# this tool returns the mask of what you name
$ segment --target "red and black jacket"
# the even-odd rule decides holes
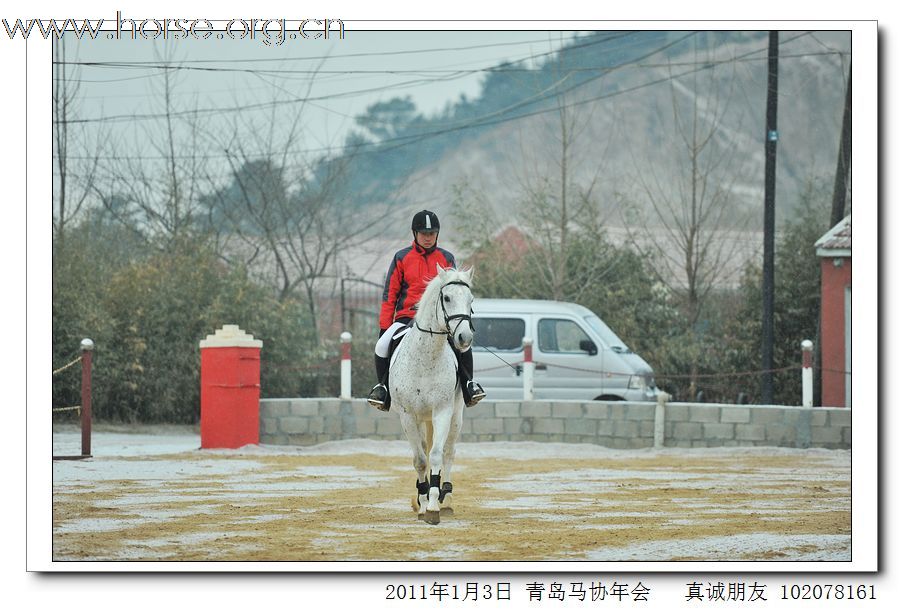
[[[437,274],[437,263],[443,268],[455,267],[455,258],[450,252],[436,246],[428,251],[418,245],[415,240],[412,245],[396,253],[389,268],[385,281],[379,322],[381,330],[385,330],[396,320],[402,318],[413,318],[415,314],[414,306],[420,299],[427,285]]]

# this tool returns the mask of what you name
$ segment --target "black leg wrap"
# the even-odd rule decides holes
[[[452,482],[444,482],[441,487],[440,492],[439,501],[442,503],[446,495],[451,493],[453,489]]]
[[[435,487],[439,488],[440,486],[440,481],[441,477],[440,474],[431,474],[430,479],[430,488]]]
[[[422,482],[416,482],[418,494],[423,495],[428,495],[430,486],[427,481]]]

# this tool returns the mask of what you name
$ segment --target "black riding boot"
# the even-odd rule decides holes
[[[486,393],[479,383],[473,381],[473,354],[471,349],[463,353],[456,351],[458,358],[459,381],[462,389],[465,405],[469,407],[473,406],[486,397]]]
[[[382,411],[388,411],[390,408],[390,399],[388,387],[389,358],[385,358],[375,354],[375,366],[377,374],[378,382],[372,389],[367,398],[368,403]]]

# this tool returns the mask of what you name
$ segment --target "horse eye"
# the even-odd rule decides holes
[[[448,296],[444,296],[444,299],[447,303],[451,301],[451,298]]]

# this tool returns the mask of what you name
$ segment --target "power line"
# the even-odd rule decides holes
[[[509,47],[533,44],[548,43],[549,39],[536,39],[538,40],[498,43],[491,43],[458,47],[433,48],[391,51],[377,51],[343,54],[336,54],[300,57],[262,58],[209,59],[185,60],[181,63],[199,64],[204,63],[252,63],[298,61],[319,61],[329,59],[337,59],[405,55],[419,55],[437,52],[454,52],[497,47]],[[117,62],[124,65],[131,64],[138,66],[143,64],[156,63],[149,60],[138,60],[130,62]],[[611,40],[637,32],[638,31],[626,31],[612,36]]]
[[[449,75],[443,78],[414,80],[390,85],[306,98],[295,98],[243,105],[158,113],[133,114],[81,119],[58,120],[53,123],[90,123],[155,120],[167,117],[189,116],[194,117],[204,114],[213,114],[252,111],[292,104],[326,101],[402,87],[415,87],[458,78],[482,72],[510,72],[506,69],[492,68],[481,68],[465,71],[449,71]],[[635,67],[655,69],[665,67],[699,66],[706,68],[733,62],[747,62],[760,61],[760,57],[750,57],[741,56],[718,60],[687,62],[647,64],[636,64]],[[597,67],[572,68],[568,71],[574,73],[593,72],[609,72],[625,66],[623,64]],[[785,58],[798,58],[837,54],[833,52],[818,52],[783,56]],[[270,73],[263,71],[251,71],[258,75]],[[391,74],[403,74],[405,71],[395,71]],[[425,71],[411,71],[419,74]],[[522,71],[531,72],[530,68]],[[355,72],[348,72],[349,76]]]
[[[247,69],[189,66],[194,60],[184,60],[177,63],[154,61],[118,62],[98,61],[64,62],[54,61],[54,64],[107,68],[122,68],[153,69],[158,72],[134,78],[150,78],[164,71],[192,70],[206,72],[230,72],[254,74],[258,73],[282,75],[301,74],[323,74],[354,75],[359,73],[382,74],[428,74],[436,71],[429,69],[357,71],[348,69],[327,71],[320,70],[276,69]],[[484,71],[505,70],[504,66],[509,66],[535,60],[556,54],[565,49],[572,50],[594,45],[603,44],[637,33],[631,31],[614,34],[603,38],[594,38],[586,42],[571,45],[555,50],[525,56],[515,60],[507,61],[490,68],[468,69],[441,69],[446,72],[463,72],[469,74]],[[196,60],[198,62],[227,64],[241,62],[278,61],[280,62],[295,61],[290,59],[269,58],[261,59]],[[385,54],[380,52],[350,54],[341,57],[379,56]],[[399,51],[395,53],[405,53],[420,54],[432,51],[439,51],[443,49]],[[82,80],[72,79],[79,82],[106,82],[86,79]],[[323,56],[315,59],[335,59],[336,56]]]
[[[453,71],[445,77],[419,79],[370,88],[332,94],[309,98],[294,98],[257,104],[210,108],[190,111],[176,111],[172,113],[156,113],[134,114],[82,119],[68,119],[67,123],[87,123],[150,120],[184,115],[196,116],[200,113],[206,114],[211,113],[240,112],[290,104],[306,103],[312,101],[322,101],[350,97],[403,87],[414,87],[462,78],[483,72],[492,72],[500,68],[496,67]],[[569,47],[571,49],[610,42],[628,35],[622,33],[608,37]],[[259,70],[241,70],[237,72],[255,75],[280,76],[279,72]],[[547,56],[556,52],[551,51],[522,58],[516,61],[521,62]],[[181,67],[163,64],[165,70],[177,70]],[[205,71],[215,71],[220,69],[209,68]],[[353,72],[348,72],[344,75],[352,76]],[[69,81],[79,82],[76,78]],[[221,69],[225,71],[234,71],[230,69]],[[401,70],[396,74],[404,74]],[[146,75],[141,78],[155,75]],[[414,71],[419,73],[424,71]]]
[[[205,109],[188,111],[178,111],[171,113],[161,113],[110,117],[105,120],[138,120],[157,119],[187,115],[195,117],[202,113],[254,110],[292,103],[329,100],[340,96],[334,95],[269,102],[230,108]],[[697,34],[697,32],[691,32],[679,39],[656,49],[634,60],[606,68],[603,74],[579,83],[567,89],[560,91],[556,91],[553,95],[561,95],[570,91],[579,86],[584,85],[603,76],[615,70],[629,66],[634,62],[650,57],[667,49]],[[533,100],[529,98],[504,109],[495,110],[482,118],[491,117],[537,101],[542,101],[551,97],[551,95]],[[100,121],[105,119],[87,120],[75,120],[57,121],[54,123],[84,123]],[[377,147],[398,139],[389,139],[373,145]],[[302,151],[314,153],[318,151]],[[403,139],[412,137],[399,137]],[[402,85],[394,85],[398,87]]]
[[[477,127],[485,127],[547,113],[559,110],[555,109],[542,109],[510,117],[504,117],[489,121],[479,120],[445,130],[386,140],[377,143],[380,152],[393,149],[446,133]],[[564,108],[571,108],[598,101],[604,100],[666,82],[706,69],[713,68],[717,65],[734,62],[736,58],[731,58],[722,62],[707,62],[697,67],[676,75],[670,74],[665,77],[639,85],[564,105]],[[692,32],[685,37],[654,50],[640,59],[652,56],[699,33]],[[605,75],[597,77],[577,84],[566,90],[545,97],[542,101],[572,90],[578,86],[582,86]],[[609,70],[610,73],[616,69],[630,66],[634,62],[626,62]],[[395,140],[404,142],[388,147],[380,146]],[[739,56],[745,57],[762,51],[755,50]],[[784,42],[789,42],[807,34],[803,33]]]
[[[366,143],[374,151],[383,152],[424,140],[424,139],[469,128],[496,124],[503,120],[489,120],[527,105],[545,101],[555,96],[562,95],[602,77],[609,73],[622,68],[628,67],[634,63],[657,54],[672,47],[697,34],[697,32],[690,32],[680,38],[655,49],[633,60],[611,67],[605,72],[593,78],[578,82],[570,87],[560,90],[556,86],[566,79],[562,79],[545,90],[556,89],[550,94],[540,93],[504,108],[493,111],[479,118],[470,118],[456,125],[415,135],[386,139],[378,143]],[[177,159],[203,159],[228,157],[228,154],[205,155],[178,156]],[[123,156],[119,159],[168,159],[170,156]],[[331,149],[296,151],[295,154],[308,153],[329,153]],[[340,159],[348,159],[363,154],[354,152],[336,156]],[[538,114],[534,112],[523,115],[518,115],[503,119],[508,121]],[[401,143],[386,147],[386,143]],[[537,112],[549,112],[547,109]]]
[[[556,111],[559,109],[540,109],[534,111],[503,117],[497,117],[500,111],[495,111],[477,119],[472,118],[463,123],[441,129],[408,136],[402,136],[386,139],[376,143],[365,143],[361,148],[368,147],[363,151],[358,150],[336,156],[334,159],[349,159],[371,153],[381,153],[417,143],[427,139],[472,128],[487,127]],[[762,53],[761,48],[736,57],[706,62],[698,62],[695,67],[677,74],[673,74],[628,88],[566,104],[563,108],[572,108],[630,93],[673,80],[701,71],[736,61],[754,54]],[[140,160],[169,159],[171,156],[103,156],[104,159],[125,160]],[[176,156],[176,159],[224,159],[229,154],[212,154],[210,155],[196,155]],[[293,154],[328,154],[334,149],[328,148],[292,151]],[[504,112],[519,106],[545,101],[564,92],[556,92],[541,98],[515,105]],[[594,79],[575,84],[565,92],[570,91],[576,87],[585,85]],[[627,62],[619,66],[614,67],[609,71],[630,66],[632,62]],[[89,156],[69,156],[70,159],[94,159]],[[803,33],[780,43],[784,44],[807,34]],[[688,36],[666,46],[673,45],[698,32],[692,32]],[[644,57],[663,51],[662,47]]]
[[[536,68],[520,67],[487,67],[471,69],[450,68],[392,69],[344,69],[338,70],[316,69],[260,69],[198,68],[177,65],[160,64],[139,67],[173,71],[184,70],[196,70],[208,72],[231,72],[280,76],[293,74],[312,75],[340,75],[345,76],[368,75],[426,75],[441,74],[451,77],[481,73],[534,73],[540,70]],[[678,67],[696,65],[709,65],[711,61],[702,60],[685,62],[665,63],[637,64],[638,68]],[[825,56],[825,55],[842,56],[850,55],[850,52],[836,51],[823,51],[783,55],[783,58],[795,58]],[[58,65],[87,65],[95,67],[135,67],[112,63],[53,62]],[[613,69],[609,66],[589,66],[568,68],[572,72],[594,72]],[[735,60],[739,62],[754,62],[763,59],[754,57]],[[81,82],[98,82],[94,81],[72,79]],[[143,75],[135,78],[143,78],[156,75]]]

